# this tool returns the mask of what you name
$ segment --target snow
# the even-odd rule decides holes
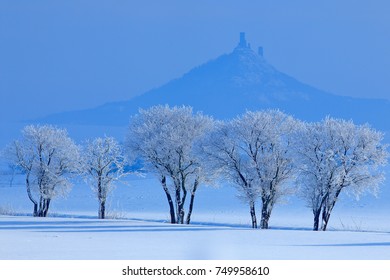
[[[230,259],[359,259],[390,259],[390,219],[388,215],[390,208],[388,201],[389,192],[386,188],[380,198],[367,197],[356,203],[350,198],[344,196],[336,207],[327,232],[311,232],[312,214],[299,199],[293,197],[286,204],[277,206],[271,218],[269,230],[250,229],[250,221],[249,208],[238,200],[234,188],[222,185],[219,189],[204,186],[200,188],[196,199],[192,225],[172,225],[168,223],[169,215],[164,193],[157,180],[152,177],[130,177],[125,184],[119,185],[114,191],[109,203],[108,215],[117,219],[97,220],[98,204],[91,189],[82,182],[77,182],[67,198],[54,200],[49,211],[49,218],[37,218],[31,216],[32,205],[28,201],[22,177],[17,176],[10,187],[8,177],[3,175],[0,181],[0,206],[14,215],[0,215],[0,240],[3,240],[0,252],[0,259],[20,259],[24,260],[41,259],[77,260],[90,259]]]
[[[7,241],[2,247],[1,259],[8,259],[313,259],[359,259],[363,258],[372,259],[390,259],[390,237],[389,233],[335,232],[317,232],[297,230],[253,230],[246,228],[219,226],[201,226],[193,225],[187,226],[173,225],[162,223],[127,220],[102,220],[71,218],[52,218],[14,217],[6,216],[0,218],[1,225],[0,238]]]

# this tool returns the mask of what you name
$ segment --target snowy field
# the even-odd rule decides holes
[[[179,259],[385,259],[390,260],[390,219],[389,192],[386,188],[379,198],[367,197],[357,202],[345,196],[339,202],[331,219],[329,232],[311,232],[312,214],[298,198],[292,198],[276,208],[271,218],[269,230],[250,229],[250,216],[247,207],[236,198],[234,189],[226,186],[218,188],[204,187],[199,189],[193,216],[193,225],[172,225],[168,223],[168,210],[164,193],[154,178],[130,177],[126,184],[121,185],[113,192],[108,207],[108,215],[111,219],[97,220],[97,202],[88,186],[81,182],[76,183],[73,189],[66,199],[53,200],[50,210],[49,218],[35,218],[31,216],[32,207],[26,195],[22,177],[16,177],[10,186],[9,177],[3,175],[0,184],[0,238],[3,242],[0,254],[0,259]]]
[[[200,225],[180,226],[163,223],[128,220],[110,220],[100,221],[92,219],[68,218],[53,218],[11,217],[7,216],[0,218],[1,225],[0,238],[7,241],[2,246],[1,259],[8,259],[283,259],[390,259],[390,234],[382,232],[351,232],[343,231],[315,232],[303,230],[253,230],[248,228],[227,226],[204,226]]]

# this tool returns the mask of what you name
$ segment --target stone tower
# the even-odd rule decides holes
[[[251,46],[247,41],[245,37],[245,32],[240,32],[240,40],[235,50],[241,50],[246,49],[250,50],[251,48]],[[263,47],[259,46],[258,48],[257,55],[260,55],[258,56],[263,57]]]
[[[261,47],[258,47],[258,55],[262,57],[263,57],[263,47],[259,46]]]
[[[248,44],[245,37],[245,32],[240,32],[240,40],[238,46],[240,48],[248,48]]]

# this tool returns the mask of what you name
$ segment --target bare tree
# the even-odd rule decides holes
[[[106,201],[109,194],[114,188],[113,183],[125,175],[124,169],[126,162],[119,144],[113,137],[105,137],[103,138],[97,138],[91,141],[88,141],[83,149],[82,158],[83,168],[86,180],[96,194],[99,202],[98,218],[105,219],[106,205]]]
[[[231,183],[237,188],[240,199],[249,204],[252,224],[252,228],[257,228],[257,220],[255,206],[260,194],[256,182],[256,175],[254,172],[249,158],[242,154],[235,140],[236,139],[230,123],[218,122],[213,129],[203,141],[202,146],[202,153],[205,157],[204,161],[208,166],[208,168],[218,174],[223,178],[222,181],[226,180]]]
[[[30,200],[34,206],[33,215],[36,216],[46,217],[48,213],[49,207],[52,199],[57,196],[66,194],[70,189],[72,185],[69,179],[69,175],[79,170],[79,149],[75,144],[68,136],[66,130],[57,128],[49,125],[28,125],[22,131],[22,138],[13,142],[7,149],[8,159],[25,173],[25,178],[27,193]]]
[[[171,223],[190,223],[196,192],[200,183],[206,179],[205,170],[197,155],[194,151],[197,140],[201,138],[211,125],[211,119],[199,113],[194,115],[191,107],[180,107],[156,106],[146,110],[140,110],[139,114],[132,117],[129,128],[129,132],[126,141],[126,146],[129,152],[143,160],[147,170],[156,174],[161,184],[166,195],[170,210]],[[190,192],[191,196],[187,217],[185,219],[185,204],[188,192]]]
[[[298,182],[301,188],[301,194],[313,211],[314,219],[313,230],[326,230],[328,225],[331,214],[342,191],[347,190],[357,196],[366,191],[377,192],[380,184],[384,179],[383,173],[379,168],[387,163],[388,154],[386,145],[382,144],[383,134],[374,130],[367,125],[356,125],[352,122],[328,117],[324,121],[315,123],[308,123],[302,128],[297,146],[298,150],[298,157],[299,173]]]
[[[261,220],[260,225],[261,229],[267,229],[270,217],[274,206],[280,197],[288,193],[288,189],[285,183],[293,177],[293,159],[291,138],[295,132],[298,122],[291,117],[275,110],[267,110],[269,111],[249,112],[225,124],[220,124],[208,139],[209,143],[205,145],[205,151],[208,155],[211,163],[221,171],[224,177],[229,179],[238,189],[242,198],[249,203],[253,229],[257,227],[257,221],[255,207],[256,201],[260,198],[262,203]]]
[[[293,169],[293,148],[292,139],[299,123],[291,117],[277,110],[265,110],[267,111],[248,112],[232,121],[232,125],[235,131],[235,136],[238,147],[244,155],[248,157],[250,163],[256,174],[256,185],[259,189],[262,204],[260,228],[265,229],[269,228],[269,220],[274,206],[282,196],[290,193],[291,191],[286,184],[294,176]]]

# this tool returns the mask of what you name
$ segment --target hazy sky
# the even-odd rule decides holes
[[[251,47],[263,46],[266,59],[278,69],[308,84],[336,94],[363,97],[377,97],[390,99],[390,2],[386,0],[372,0],[368,1],[342,0],[315,1],[309,0],[240,0],[234,1],[184,0],[118,0],[64,1],[42,0],[0,0],[0,116],[2,122],[37,117],[60,111],[92,107],[106,102],[127,99],[182,75],[191,68],[232,50],[238,41],[240,31],[245,31]]]

